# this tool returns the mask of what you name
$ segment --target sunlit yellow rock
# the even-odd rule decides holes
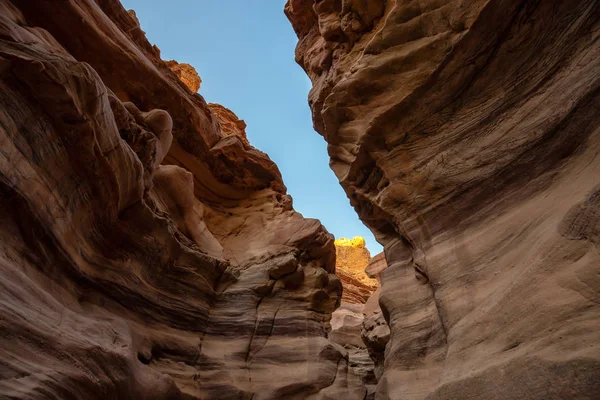
[[[364,248],[366,244],[364,238],[360,236],[355,236],[351,239],[345,238],[340,238],[336,240],[335,241],[335,245],[338,246],[343,247],[341,246],[347,247]]]
[[[342,282],[344,288],[342,300],[351,303],[365,303],[371,294],[375,291],[378,286],[377,280],[369,278],[364,271],[370,260],[370,254],[366,246],[365,239],[360,236],[356,236],[351,239],[345,238],[340,238],[335,241],[336,253],[336,271]]]

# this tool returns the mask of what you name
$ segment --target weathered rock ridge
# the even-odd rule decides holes
[[[244,121],[239,119],[235,113],[229,109],[219,104],[209,102],[208,107],[217,118],[220,125],[221,133],[224,136],[236,135],[244,144],[249,144],[245,131],[246,125]]]
[[[384,247],[388,267],[378,272],[382,283],[380,302],[390,333],[376,399],[594,399],[600,392],[600,263],[599,243],[600,125],[600,2],[590,0],[508,1],[288,0],[285,10],[299,38],[295,56],[314,84],[309,96],[315,129],[327,139],[331,166],[361,219],[369,226]]]
[[[174,60],[170,60],[165,62],[166,64],[178,77],[191,91],[195,93],[199,91],[202,81],[199,75],[196,70],[192,65],[185,63],[179,63]]]
[[[127,13],[117,0],[0,0],[0,399],[364,399],[365,388],[348,369],[348,355],[343,348],[327,339],[331,314],[339,304],[342,287],[336,275],[333,238],[317,220],[307,219],[295,212],[276,165],[239,135],[223,133],[223,123],[201,96],[189,90],[161,59],[158,49],[147,42],[134,13]]]
[[[235,113],[222,105],[213,103],[207,103],[208,107],[219,123],[220,127],[220,132],[222,136],[236,135],[241,139],[243,143],[249,145],[245,131],[246,125],[244,121],[239,119]],[[166,61],[167,65],[190,90],[195,93],[199,90],[202,80],[193,66],[185,63],[179,63],[173,60]]]

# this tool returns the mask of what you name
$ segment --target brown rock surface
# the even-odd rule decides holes
[[[125,12],[118,0],[22,1],[0,0],[0,310],[0,398],[5,399],[363,399],[366,390],[348,367],[348,353],[327,338],[330,316],[340,302],[341,286],[336,276],[333,238],[318,221],[304,218],[293,210],[278,170],[269,158],[234,135],[222,137],[219,122],[200,95],[191,93],[161,60],[158,50],[147,42],[134,14]]]
[[[371,262],[369,251],[366,247],[364,238],[357,236],[351,239],[341,238],[334,242],[336,250],[336,274],[340,278],[343,288],[341,305],[332,315],[329,339],[343,346],[348,351],[350,368],[362,381],[367,391],[367,399],[373,398],[376,386],[375,365],[373,360],[377,360],[379,369],[383,357],[379,348],[370,349],[372,335],[370,331],[364,331],[365,311],[369,317],[375,312],[382,313],[378,306],[379,293],[377,280],[368,276],[365,270]]]
[[[219,122],[221,130],[221,134],[225,136],[235,135],[241,139],[244,144],[249,144],[247,138],[245,129],[247,125],[244,121],[239,119],[235,113],[229,109],[219,104],[209,103],[208,107],[217,118]]]
[[[309,97],[315,128],[327,139],[331,165],[361,219],[369,226],[384,247],[388,266],[380,274],[382,285],[380,302],[390,329],[382,375],[377,392],[377,399],[593,399],[600,393],[600,255],[598,245],[598,185],[600,174],[600,40],[600,2],[588,0],[574,2],[565,0],[381,1],[288,0],[285,10],[299,38],[295,57],[314,83]]]
[[[365,270],[366,275],[371,278],[380,281],[381,274],[387,267],[387,263],[385,258],[385,254],[382,252],[371,258]]]
[[[365,317],[364,312],[365,304],[342,301],[340,307],[332,313],[331,324],[331,331],[328,337],[330,340],[344,347],[348,355],[349,369],[354,375],[360,379],[367,393],[367,398],[372,398],[376,388],[377,379],[375,373],[375,359],[381,364],[380,360],[384,360],[378,346],[371,346],[371,340],[373,336],[370,331],[366,331],[364,327]]]
[[[216,117],[220,127],[220,132],[222,136],[237,135],[245,145],[249,145],[246,134],[245,129],[247,125],[244,121],[239,119],[235,113],[229,109],[219,104],[211,103],[206,104],[215,117]],[[194,67],[186,63],[179,63],[175,60],[165,61],[166,64],[189,89],[194,93],[199,90],[202,81]]]
[[[378,312],[369,316],[365,315],[360,334],[363,341],[374,364],[374,376],[379,380],[383,374],[385,357],[384,357],[386,346],[389,341],[390,335],[390,330],[388,325],[386,322],[382,313]]]
[[[165,61],[166,64],[178,77],[191,91],[195,93],[199,91],[202,81],[199,75],[193,66],[189,64],[185,63],[179,63],[173,59],[169,61]]]

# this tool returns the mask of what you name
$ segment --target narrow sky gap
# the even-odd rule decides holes
[[[125,8],[134,10],[149,41],[159,47],[163,59],[189,63],[195,67],[202,79],[200,93],[208,102],[219,103],[229,108],[248,124],[247,135],[251,144],[269,155],[279,167],[288,190],[294,200],[294,208],[306,217],[318,218],[335,237],[364,236],[372,256],[383,250],[368,229],[361,223],[329,166],[325,140],[313,130],[307,97],[310,86],[304,73],[294,60],[294,49],[297,39],[282,11],[286,0],[178,0],[169,2],[154,0],[120,0]]]

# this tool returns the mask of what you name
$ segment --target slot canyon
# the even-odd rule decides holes
[[[312,83],[308,101],[314,128],[325,140],[331,167],[355,212],[385,250],[371,255],[362,237],[335,238],[319,220],[296,212],[277,164],[253,146],[244,121],[225,105],[208,103],[198,91],[209,79],[181,60],[162,59],[159,48],[148,41],[136,14],[116,0],[0,0],[0,399],[299,400],[592,400],[600,398],[600,0],[287,0],[281,11],[298,38],[294,59]]]

